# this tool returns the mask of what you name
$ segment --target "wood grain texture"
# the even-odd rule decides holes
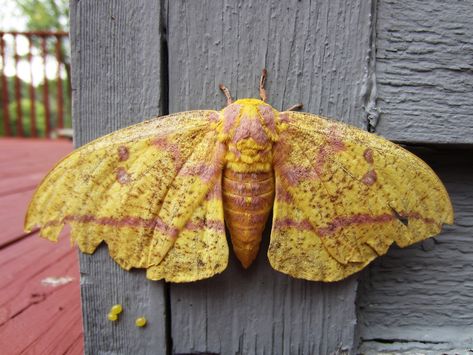
[[[190,109],[223,107],[225,101],[218,89],[219,82],[227,85],[235,98],[257,97],[257,85],[261,69],[267,67],[269,102],[278,110],[303,101],[305,111],[335,117],[363,128],[367,127],[367,118],[377,119],[377,104],[382,112],[376,130],[389,138],[403,141],[449,143],[470,143],[471,133],[471,27],[467,21],[471,13],[471,3],[456,1],[447,8],[437,0],[421,5],[420,1],[398,3],[386,0],[359,1],[231,1],[227,0],[169,1],[165,10],[161,2],[116,0],[104,3],[90,0],[72,0],[71,7],[74,124],[76,145],[81,145],[99,136],[159,113],[176,112]],[[207,281],[170,285],[171,334],[166,334],[164,284],[146,280],[143,272],[124,272],[112,261],[104,247],[91,256],[80,255],[86,353],[202,353],[271,354],[355,352],[355,311],[356,277],[334,284],[323,284],[292,279],[271,269],[265,256],[270,234],[267,229],[258,259],[248,271],[242,270],[232,255],[229,267],[223,274]],[[467,202],[471,195],[471,169],[466,172],[457,170],[464,162],[450,163],[448,157],[438,167],[453,195],[456,209],[462,211],[456,226],[437,239],[404,251],[394,250],[370,268],[359,294],[362,347],[366,352],[390,349],[433,351],[444,349],[464,349],[472,340],[455,334],[471,334],[471,305],[467,301],[470,290],[468,253],[472,211]],[[125,311],[119,323],[112,324],[105,320],[109,307],[116,302],[123,304]],[[144,314],[149,320],[148,328],[134,328],[133,319]],[[161,25],[166,26],[168,53],[162,50]],[[173,347],[167,349],[167,341],[171,336]],[[376,17],[375,8],[378,18],[376,29],[371,25]],[[167,22],[160,23],[163,10]]]
[[[365,1],[325,1],[321,2],[297,1],[284,2],[274,1],[211,1],[169,1],[167,16],[169,59],[169,104],[170,112],[201,108],[223,108],[225,101],[218,89],[218,83],[224,83],[235,98],[257,97],[259,76],[263,67],[268,69],[268,102],[278,109],[286,108],[295,103],[304,102],[305,111],[337,117],[361,127],[367,127],[363,110],[370,45],[370,3]],[[262,248],[256,263],[244,272],[232,256],[229,267],[222,275],[196,284],[170,285],[173,351],[178,354],[198,353],[239,354],[326,354],[336,351],[353,352],[355,316],[354,307],[356,277],[335,284],[323,284],[292,279],[271,269],[266,254],[269,237],[269,229],[263,236]]]
[[[381,352],[436,354],[442,352],[466,354],[473,344],[473,305],[470,298],[473,293],[472,275],[473,233],[473,150],[461,151],[449,150],[432,152],[416,150],[436,171],[445,183],[452,199],[455,212],[455,224],[446,228],[441,235],[405,249],[392,248],[388,255],[377,260],[365,271],[360,279],[358,299],[359,332],[361,339],[361,352],[368,354],[377,354]]]
[[[303,102],[304,111],[334,117],[361,127],[367,127],[363,106],[363,99],[367,70],[367,58],[370,48],[370,3],[365,1],[344,2],[339,0],[318,2],[292,1],[281,3],[277,1],[222,1],[208,0],[188,2],[182,0],[169,2],[168,16],[169,80],[170,112],[201,108],[222,108],[226,103],[217,85],[222,82],[229,88],[234,98],[258,97],[258,83],[263,66],[268,69],[267,91],[269,103],[278,110],[283,110],[296,103]]]
[[[27,140],[3,137],[0,141],[0,197],[19,192],[34,189],[48,171],[56,164],[58,160],[72,151],[72,143],[67,140],[58,140],[50,141],[42,139],[27,139]]]
[[[0,288],[0,347],[2,354],[41,353],[81,354],[83,349],[82,319],[81,315],[78,256],[65,237],[57,243],[48,243],[36,233],[24,233],[23,226],[25,213],[35,188],[54,163],[72,150],[72,142],[57,140],[21,139],[1,138],[0,143]]]
[[[161,2],[119,0],[107,2],[99,2],[91,0],[73,0],[71,4],[71,43],[72,47],[74,139],[77,147],[104,134],[161,113],[162,99],[161,84]],[[166,352],[165,295],[163,283],[147,281],[143,272],[126,272],[119,268],[108,255],[107,248],[103,246],[93,255],[80,255],[85,344],[85,353],[90,354],[105,353],[109,354],[152,353]],[[111,306],[120,302],[125,309],[118,323],[112,323],[107,320],[107,314]],[[146,328],[135,328],[134,319],[142,315],[146,316],[149,322]]]
[[[82,333],[79,286],[79,269],[76,252],[65,237],[56,244],[48,243],[36,234],[32,234],[9,246],[0,250],[0,266],[2,271],[0,275],[0,339],[0,346],[3,354],[82,354]],[[63,284],[54,284],[62,278]]]
[[[426,1],[418,0],[379,0],[377,9],[376,50],[377,105],[381,112],[376,131],[392,140],[407,142],[452,143],[473,143],[473,21],[473,2],[457,0],[446,3],[441,0]]]
[[[0,224],[2,228],[0,235],[0,248],[3,248],[12,243],[23,238],[26,234],[23,229],[24,217],[35,188],[47,172],[53,167],[56,162],[72,150],[72,145],[70,141],[64,141],[26,140],[2,138],[0,141],[0,152],[2,152],[0,159]]]

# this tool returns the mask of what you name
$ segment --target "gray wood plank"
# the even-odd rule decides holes
[[[236,98],[257,97],[257,85],[261,69],[266,66],[269,73],[268,82],[269,102],[278,110],[302,101],[306,111],[337,117],[361,127],[367,127],[366,114],[363,107],[370,96],[368,62],[370,47],[371,3],[364,1],[324,1],[320,2],[300,1],[208,1],[170,1],[167,16],[169,59],[169,102],[170,112],[201,108],[221,109],[226,101],[218,90],[218,83],[226,84]],[[266,257],[269,235],[269,228],[265,234],[261,252],[255,264],[248,271],[243,271],[232,255],[229,267],[223,274],[209,280],[195,283],[171,285],[171,303],[173,351],[178,353],[261,354],[327,354],[335,351],[352,352],[354,342],[356,277],[335,284],[325,284],[292,279],[271,269]]]
[[[473,150],[461,151],[449,150],[442,152],[425,152],[421,155],[438,173],[449,191],[455,209],[455,224],[446,228],[441,235],[405,249],[393,247],[386,256],[375,261],[361,277],[358,296],[359,332],[361,339],[361,352],[368,354],[377,354],[381,352],[420,354],[456,353],[467,354],[473,343],[473,305],[471,301],[473,292],[471,277],[473,270],[473,205]]]
[[[304,105],[304,111],[334,117],[361,127],[366,127],[363,97],[366,93],[367,63],[370,47],[370,4],[363,1],[346,2],[338,0],[313,3],[309,1],[294,1],[282,3],[275,1],[262,2],[256,1],[217,1],[209,0],[186,2],[181,0],[170,2],[167,27],[169,39],[170,77],[169,84],[170,112],[201,108],[222,108],[225,102],[218,88],[218,83],[224,83],[236,98],[258,97],[258,81],[263,67],[267,68],[269,73],[267,88],[269,97],[268,102],[277,109],[281,110],[301,101]]]
[[[441,0],[424,1],[420,0],[378,0],[376,54],[377,104],[381,112],[376,131],[390,139],[405,142],[452,143],[473,143],[473,2],[456,0],[447,3]]]
[[[162,99],[161,84],[161,41],[160,36],[161,14],[161,2],[119,0],[107,2],[88,0],[72,0],[71,5],[71,43],[72,47],[74,140],[77,147],[104,134],[161,113]],[[137,352],[141,354],[166,352],[165,292],[163,283],[147,281],[143,272],[127,272],[119,268],[110,258],[106,247],[102,246],[92,256],[80,255],[82,297],[85,343],[85,353],[90,354],[128,354]],[[112,323],[106,319],[110,306],[120,302],[125,310],[117,323]],[[142,329],[134,326],[134,319],[143,314],[149,321],[148,327]]]

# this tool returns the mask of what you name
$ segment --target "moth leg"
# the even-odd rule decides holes
[[[264,68],[262,71],[262,73],[259,84],[259,93],[262,100],[262,101],[266,102],[267,98],[267,94],[265,88],[265,83],[267,74],[267,70]]]
[[[294,111],[301,110],[303,108],[303,104],[301,103],[293,105],[292,106],[285,110],[286,111]]]
[[[227,105],[231,105],[233,102],[233,98],[231,96],[229,89],[222,84],[220,84],[219,87],[221,91],[222,91],[225,96],[227,100]]]

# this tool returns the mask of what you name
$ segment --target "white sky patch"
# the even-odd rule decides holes
[[[27,21],[25,17],[21,16],[20,12],[17,7],[15,0],[0,0],[0,10],[1,8],[0,17],[0,30],[5,31],[23,31],[26,29],[26,25]]]

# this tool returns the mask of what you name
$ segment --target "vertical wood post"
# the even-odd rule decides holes
[[[236,98],[258,97],[258,77],[263,67],[268,69],[268,103],[281,110],[302,101],[305,111],[334,117],[362,128],[370,127],[392,139],[410,142],[448,143],[471,143],[471,122],[468,111],[470,64],[468,55],[472,47],[468,17],[472,9],[468,2],[456,2],[447,8],[441,0],[427,2],[379,0],[264,1],[250,0],[95,1],[91,0],[71,0],[71,15],[74,135],[76,147],[107,133],[155,115],[194,109],[218,109],[226,105],[217,84],[224,83]],[[248,271],[242,269],[231,252],[228,270],[214,278],[194,283],[168,285],[147,280],[143,271],[124,272],[112,260],[103,246],[92,256],[80,255],[86,354],[131,354],[194,354],[323,354],[356,352],[355,311],[357,276],[332,284],[297,280],[272,270],[266,256],[270,236],[268,225],[258,258]],[[360,293],[360,303],[362,348],[368,351],[405,349],[413,345],[432,350],[467,349],[468,339],[469,285],[459,270],[467,271],[470,234],[465,196],[471,193],[471,169],[457,170],[471,161],[464,159],[451,163],[450,151],[441,160],[448,187],[452,188],[456,209],[460,211],[457,224],[445,234],[456,236],[426,255],[418,245],[400,253],[395,250],[368,269],[383,272],[383,277],[368,275]],[[121,303],[125,309],[118,323],[110,323],[106,317],[111,305]],[[439,314],[431,311],[432,303],[440,313],[447,293],[441,287],[447,287],[456,301],[449,306],[452,311]],[[142,330],[134,326],[135,318],[143,315],[149,319],[148,326]],[[390,317],[394,303],[412,317]],[[437,268],[419,274],[420,256],[425,264],[438,263]],[[412,271],[399,278],[395,272],[387,276],[399,264]],[[396,344],[378,342],[392,334],[403,341]],[[428,297],[417,290],[422,280],[426,281]],[[432,285],[432,273],[445,283]],[[9,101],[5,83],[2,93],[4,102]],[[413,286],[409,296],[404,289],[410,281]],[[8,111],[4,111],[6,133],[8,127]],[[430,312],[429,317],[417,316],[421,311]],[[377,99],[382,109],[381,116],[376,108]],[[416,322],[427,319],[428,327]],[[452,287],[451,273],[458,285]],[[3,36],[0,47],[3,56]]]
[[[469,353],[473,343],[473,310],[471,277],[473,248],[472,240],[473,200],[473,113],[473,28],[471,19],[473,15],[473,1],[455,1],[446,6],[443,0],[377,0],[375,53],[372,57],[376,65],[376,89],[374,93],[378,108],[378,122],[372,121],[375,132],[395,141],[406,143],[409,149],[428,163],[444,183],[452,201],[455,215],[453,226],[445,226],[441,234],[403,249],[393,246],[386,255],[378,259],[366,268],[361,278],[357,302],[360,345],[358,352],[366,354],[391,353],[439,353],[458,354]]]
[[[71,5],[71,33],[73,76],[73,111],[76,146],[80,146],[96,137],[163,112],[168,104],[170,112],[201,108],[220,109],[225,101],[218,90],[218,83],[227,84],[235,98],[258,97],[257,84],[262,67],[268,68],[268,102],[279,110],[302,101],[307,112],[336,117],[361,127],[367,127],[364,98],[371,96],[368,92],[371,24],[371,3],[361,0],[348,3],[342,0],[311,2],[307,0],[284,3],[277,1],[171,1],[165,9],[162,2],[116,0],[104,3],[91,0],[72,0]],[[178,353],[263,354],[354,352],[356,318],[355,313],[356,277],[332,284],[296,280],[272,270],[266,256],[270,236],[267,228],[259,257],[249,270],[243,271],[232,254],[227,271],[217,277],[201,282],[171,285],[168,304],[163,283],[148,281],[142,271],[123,272],[109,257],[106,247],[100,247],[93,256],[81,255],[81,279],[86,353]],[[122,303],[125,310],[118,324],[110,323],[105,316],[114,303]],[[144,330],[134,327],[134,318],[144,314],[150,322]],[[162,27],[167,31],[167,44],[162,43]]]
[[[169,1],[167,29],[169,53],[169,104],[170,112],[201,108],[222,108],[226,103],[218,88],[219,83],[226,84],[235,98],[258,97],[258,80],[263,66],[268,69],[268,103],[281,110],[299,102],[305,104],[304,111],[336,117],[360,127],[367,127],[364,98],[370,96],[366,89],[369,78],[368,62],[370,55],[371,17],[371,2],[361,1],[348,2],[340,0],[315,2],[303,1],[187,1]],[[269,229],[267,227],[258,260],[247,270],[243,270],[232,254],[227,271],[215,278],[191,284],[172,284],[170,291],[173,349],[177,353],[264,354],[328,354],[333,352],[354,353],[356,314],[355,316],[356,277],[330,284],[297,280],[274,271],[269,265],[266,254],[269,240]]]
[[[114,1],[72,0],[71,5],[71,25],[73,109],[75,146],[79,146],[102,135],[161,113],[162,100],[161,61],[161,2],[140,0],[135,1],[119,0]],[[119,268],[109,256],[107,248],[103,245],[92,256],[81,254],[80,258],[85,347],[86,354],[143,354],[147,353],[164,354],[167,348],[165,306],[165,288],[163,282],[149,282],[142,271],[127,272]],[[117,323],[107,321],[107,314],[111,306],[117,303],[122,304],[124,311]],[[149,326],[138,329],[133,323],[138,316],[146,316]]]

